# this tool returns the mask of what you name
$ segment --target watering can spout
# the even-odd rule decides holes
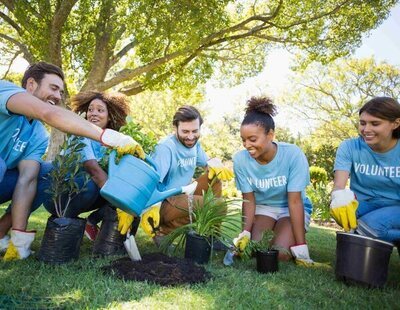
[[[196,181],[188,185],[179,188],[175,188],[161,192],[156,189],[153,193],[146,205],[146,207],[149,207],[171,196],[177,195],[183,193],[189,195],[193,194],[197,186],[197,181]]]

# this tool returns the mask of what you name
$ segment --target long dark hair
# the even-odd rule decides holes
[[[359,116],[364,112],[381,119],[387,120],[393,122],[400,117],[400,105],[398,101],[390,97],[375,97],[363,105],[359,112]],[[392,137],[398,139],[400,138],[400,126],[392,132]]]
[[[245,115],[241,125],[255,124],[255,125],[263,127],[267,135],[271,130],[275,131],[275,124],[273,118],[277,113],[276,106],[272,103],[272,99],[265,97],[251,97],[247,102],[247,107],[245,111]]]

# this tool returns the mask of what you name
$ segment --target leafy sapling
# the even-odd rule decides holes
[[[84,148],[85,144],[81,142],[81,137],[73,136],[68,135],[64,140],[63,144],[60,146],[58,154],[53,162],[54,169],[48,174],[51,180],[50,187],[45,191],[50,194],[55,207],[56,213],[58,217],[64,217],[72,200],[79,194],[85,190],[90,178],[88,174],[82,169],[82,162],[81,164],[82,156],[80,151]],[[76,181],[79,177],[83,179],[83,185],[80,187]]]

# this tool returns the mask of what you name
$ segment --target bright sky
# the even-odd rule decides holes
[[[267,64],[264,70],[257,76],[246,80],[243,84],[230,88],[214,88],[211,82],[207,83],[206,88],[206,104],[214,113],[208,117],[209,121],[217,120],[224,113],[232,110],[235,104],[239,103],[243,104],[250,96],[255,96],[263,94],[267,94],[273,97],[277,97],[284,88],[291,70],[289,68],[291,59],[291,55],[284,50],[276,50],[267,56]],[[400,3],[392,11],[389,17],[376,29],[372,31],[369,35],[364,37],[362,46],[356,50],[354,57],[360,58],[374,56],[377,61],[382,61],[384,60],[393,65],[400,65]],[[301,132],[308,125],[304,123],[304,128],[300,128],[298,123],[288,120],[289,113],[285,113],[285,110],[280,110],[278,115],[275,119],[278,126],[281,124],[286,127],[289,127],[293,133]],[[289,124],[294,124],[297,126],[291,128]]]

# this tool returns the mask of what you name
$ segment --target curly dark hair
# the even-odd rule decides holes
[[[106,127],[115,130],[119,130],[121,126],[126,125],[126,117],[129,115],[130,111],[129,103],[126,96],[120,93],[109,93],[93,91],[85,91],[87,92],[82,92],[76,95],[71,98],[71,107],[74,112],[80,114],[85,113],[86,115],[90,103],[95,99],[98,99],[102,101],[106,104],[108,110],[109,122]]]
[[[270,129],[275,130],[275,124],[272,116],[275,116],[277,112],[276,106],[272,103],[272,99],[265,97],[251,97],[247,102],[247,107],[245,110],[246,113],[241,125],[245,125],[254,124],[263,127],[266,133],[269,133]]]

